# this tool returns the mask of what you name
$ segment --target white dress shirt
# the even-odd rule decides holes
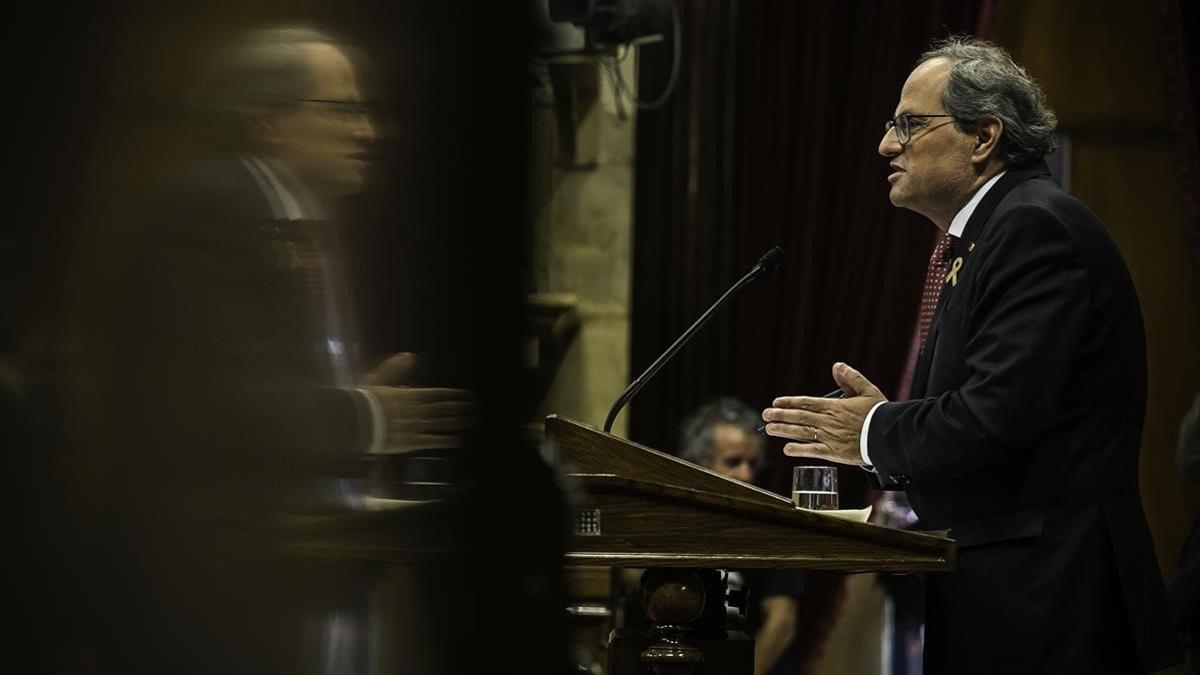
[[[948,234],[955,238],[960,238],[967,223],[983,197],[1006,172],[1002,170],[980,187],[968,201],[956,214],[952,220],[948,229]],[[865,418],[860,434],[860,452],[863,465],[867,467],[871,466],[868,450],[868,437],[869,427],[874,414],[878,408],[887,401],[875,404]]]

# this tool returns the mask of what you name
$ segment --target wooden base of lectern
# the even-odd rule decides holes
[[[626,629],[616,629],[610,636],[607,675],[752,675],[754,667],[754,641],[743,633],[731,630],[717,636],[688,636],[687,643],[703,655],[703,663],[651,664],[645,663],[643,655],[660,640],[654,631],[638,631]]]

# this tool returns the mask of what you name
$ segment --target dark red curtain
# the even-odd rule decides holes
[[[770,246],[782,245],[787,258],[775,277],[749,288],[632,402],[630,437],[653,447],[674,450],[679,421],[694,408],[717,395],[733,395],[762,408],[779,394],[820,394],[834,388],[829,367],[838,359],[856,366],[892,395],[901,374],[912,333],[918,298],[935,227],[915,214],[895,209],[887,200],[887,162],[875,151],[908,71],[934,38],[974,30],[979,12],[978,2],[750,2],[694,0],[682,4],[684,62],[678,88],[666,108],[640,112],[637,153],[632,318],[632,370],[638,373]],[[657,93],[670,72],[670,43],[644,53],[639,77],[642,92]],[[861,506],[868,496],[865,473],[842,470],[843,506]],[[774,451],[775,460],[765,485],[780,492],[788,490],[790,462]]]

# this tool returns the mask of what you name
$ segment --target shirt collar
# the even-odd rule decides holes
[[[314,199],[306,198],[305,191],[301,188],[299,182],[288,168],[280,163],[268,162],[250,155],[239,155],[240,159],[252,175],[267,199],[275,219],[284,220],[321,219],[322,214]]]
[[[982,186],[978,189],[970,199],[958,212],[954,217],[948,229],[948,234],[956,238],[961,237],[966,225],[974,211],[985,195],[1006,172],[1002,170],[990,179]]]

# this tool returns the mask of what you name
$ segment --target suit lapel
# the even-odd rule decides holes
[[[956,271],[960,283],[967,267],[967,261],[974,248],[975,243],[982,233],[1000,201],[1018,184],[1030,178],[1050,173],[1045,161],[1040,159],[1030,164],[1008,170],[984,196],[976,207],[964,228],[962,236],[954,241],[950,251],[951,269],[955,269],[955,261],[961,259]],[[924,347],[920,352],[913,376],[910,398],[923,398],[926,394],[933,353],[936,347],[945,307],[959,285],[943,281],[943,285]]]

